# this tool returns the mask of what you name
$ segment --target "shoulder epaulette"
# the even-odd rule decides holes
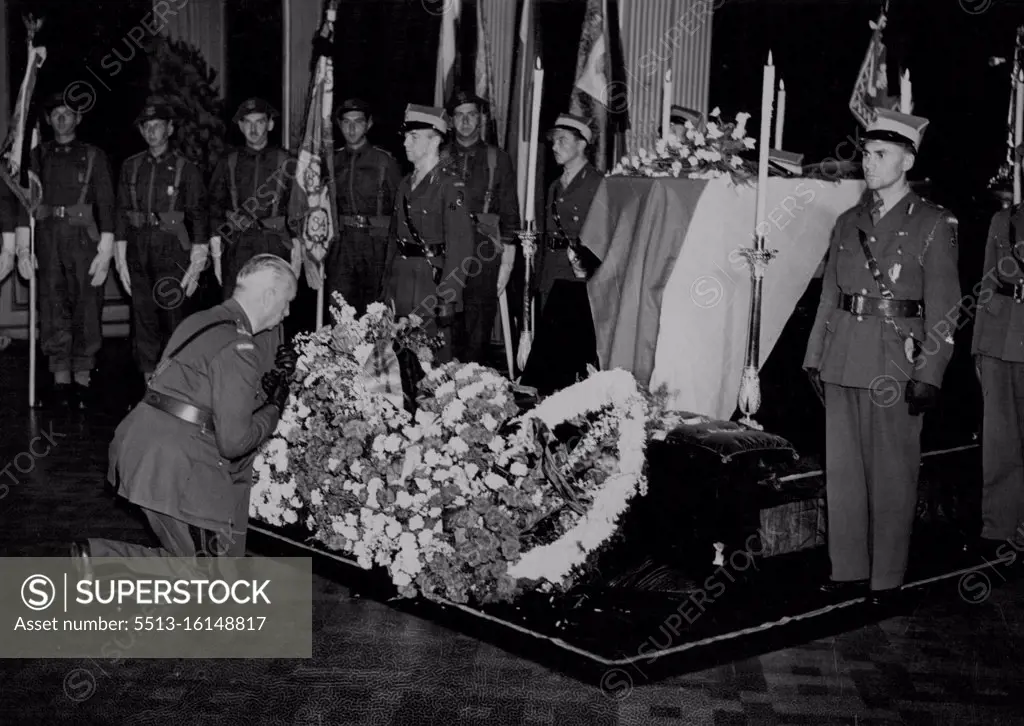
[[[144,150],[130,156],[125,161],[133,161],[140,158],[145,156],[148,152],[148,150]]]
[[[377,151],[383,154],[389,158],[394,159],[394,156],[387,150],[377,146],[373,146],[372,148]]]

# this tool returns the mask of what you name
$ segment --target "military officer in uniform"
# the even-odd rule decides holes
[[[88,404],[92,369],[102,344],[103,290],[113,255],[115,199],[111,175],[106,156],[98,147],[78,141],[75,134],[82,117],[65,102],[60,93],[45,98],[42,109],[47,123],[53,128],[55,138],[33,149],[30,165],[41,181],[42,199],[34,211],[36,222],[35,255],[39,278],[39,302],[41,350],[49,358],[49,369],[54,377],[54,402],[83,408]],[[27,236],[27,217],[22,213],[22,222]]]
[[[826,408],[826,475],[831,582],[821,588],[829,594],[856,594],[870,588],[869,601],[880,604],[902,586],[916,509],[922,414],[935,407],[945,371],[953,351],[953,334],[960,302],[956,219],[948,211],[921,198],[908,186],[907,175],[914,163],[928,120],[881,109],[863,137],[863,169],[868,190],[861,202],[840,216],[832,232],[819,305],[803,363]]]
[[[514,231],[519,227],[519,210],[515,178],[510,157],[495,145],[484,143],[481,133],[481,122],[487,108],[486,101],[470,93],[459,91],[453,95],[447,109],[454,125],[455,138],[442,149],[442,166],[464,182],[467,208],[476,227],[475,255],[480,265],[467,276],[462,321],[455,331],[455,357],[464,362],[487,363],[487,351],[498,310],[499,296],[508,286],[516,256]]]
[[[361,99],[348,99],[342,103],[335,115],[346,145],[335,155],[334,166],[340,236],[329,247],[325,267],[328,298],[336,291],[362,316],[369,304],[375,301],[382,282],[395,195],[402,176],[397,161],[386,151],[369,143],[366,135],[374,125],[370,105]]]
[[[219,160],[210,180],[210,252],[225,300],[231,298],[237,273],[254,255],[269,253],[290,261],[294,270],[298,271],[301,254],[300,241],[291,237],[286,218],[294,160],[290,153],[279,147],[268,145],[268,135],[273,129],[278,112],[263,99],[251,98],[239,105],[233,119],[245,139],[245,147],[231,151]]]
[[[134,353],[139,370],[148,378],[155,369],[160,353],[176,327],[185,317],[184,302],[195,290],[208,258],[208,213],[205,189],[199,169],[178,151],[169,147],[174,128],[172,109],[156,102],[147,105],[134,122],[149,148],[127,159],[121,169],[118,193],[116,264],[121,281],[131,296]]]
[[[595,271],[598,262],[581,241],[580,233],[603,176],[587,161],[586,152],[594,135],[586,118],[562,113],[549,133],[555,160],[563,169],[561,177],[552,184],[547,195],[543,242],[537,249],[535,267],[537,271],[539,312],[535,341],[521,379],[524,385],[532,386],[545,395],[573,384],[581,377],[585,377],[587,364],[597,365],[596,342],[586,285],[587,278]]]
[[[985,252],[984,276],[975,289],[977,299],[972,346],[972,350],[983,395],[982,460],[983,468],[981,549],[986,556],[1002,558],[999,549],[1011,541],[1018,548],[1024,541],[1024,212],[1021,205],[997,212],[991,220]]]
[[[73,544],[72,554],[87,571],[88,557],[199,556],[244,556],[254,452],[273,434],[286,402],[296,359],[292,350],[279,347],[281,324],[297,291],[297,281],[289,263],[272,254],[254,256],[237,274],[233,299],[189,317],[173,333],[142,401],[120,423],[110,446],[108,479],[120,496],[141,507],[160,543],[160,549],[97,538]]]
[[[439,150],[449,126],[443,109],[409,104],[406,110],[403,128],[405,152],[415,168],[400,184],[396,198],[384,278],[383,298],[394,305],[398,317],[415,314],[423,318],[429,333],[443,335],[446,344],[434,356],[441,362],[449,361],[452,356],[452,329],[463,309],[463,294],[466,277],[472,270],[474,230],[466,202],[465,186],[461,180],[445,172],[439,164]]]

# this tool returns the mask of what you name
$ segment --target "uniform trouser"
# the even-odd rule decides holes
[[[502,258],[501,246],[496,244],[488,237],[477,234],[474,257],[464,262],[465,284],[463,292],[464,312],[461,323],[453,332],[455,339],[453,343],[455,357],[460,361],[486,364],[488,348],[494,328],[498,306],[497,284]]]
[[[396,317],[400,318],[415,314],[423,319],[423,326],[428,336],[441,336],[443,341],[441,348],[434,351],[435,362],[439,364],[450,362],[453,357],[453,332],[460,324],[461,312],[447,315],[443,318],[438,316],[438,307],[445,303],[437,293],[437,286],[434,280],[434,269],[430,261],[423,257],[399,258],[394,259],[390,275],[383,286],[385,301],[394,302]]]
[[[251,229],[236,234],[231,238],[224,238],[225,247],[222,260],[223,295],[225,300],[230,299],[233,293],[238,272],[251,259],[260,254],[274,254],[290,262],[291,258],[291,241],[287,234],[278,232],[259,229]]]
[[[562,280],[553,283],[544,308],[538,318],[536,336],[533,342],[530,355],[521,378],[522,385],[535,387],[541,395],[547,395],[572,385],[587,376],[587,364],[597,367],[596,341],[586,282]]]
[[[1024,530],[1018,531],[1024,521],[1024,423],[1024,363],[1009,362],[983,355],[980,360],[982,393],[984,404],[982,442],[983,479],[982,500],[982,537],[990,539],[1021,540]]]
[[[183,249],[177,237],[151,226],[134,232],[128,241],[126,257],[131,280],[133,337],[133,353],[140,371],[145,374],[153,372],[173,331],[186,315],[185,304],[187,299],[179,283],[189,269],[190,253]]]
[[[370,234],[370,230],[347,226],[342,228],[342,236],[329,247],[325,265],[326,279],[326,299],[330,302],[332,293],[337,292],[343,296],[347,303],[356,309],[358,315],[363,315],[369,304],[377,301],[385,268],[388,240],[386,236],[375,237]]]
[[[94,367],[96,355],[102,345],[102,313],[103,287],[91,287],[88,269],[98,252],[97,242],[90,239],[84,227],[73,226],[64,219],[46,219],[37,224],[36,258],[38,262],[40,331],[42,352],[49,357],[50,372],[89,371]]]
[[[826,383],[824,387],[826,412],[826,485],[828,516],[828,543],[834,581],[869,580],[873,590],[894,588],[902,584],[907,564],[911,534],[916,511],[922,416],[910,416],[903,394],[887,407],[888,401],[866,389],[852,388]]]

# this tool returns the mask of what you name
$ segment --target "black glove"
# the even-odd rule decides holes
[[[261,386],[269,401],[273,396],[276,391],[283,376],[281,372],[276,370],[272,370],[264,374],[261,380]]]
[[[570,246],[576,256],[577,260],[585,275],[585,279],[590,279],[601,264],[601,260],[591,251],[577,238]]]
[[[908,381],[905,399],[909,405],[909,414],[915,416],[937,408],[940,389],[938,387],[930,384],[912,380]]]
[[[298,354],[290,344],[283,344],[278,347],[275,362],[276,368],[290,378],[295,372],[298,359]]]
[[[819,369],[815,368],[805,368],[808,378],[820,402],[824,405],[824,397],[823,386],[821,381]]]
[[[268,403],[276,407],[279,412],[283,413],[285,407],[290,393],[290,380],[279,372],[276,377],[277,385],[272,391],[268,393]]]

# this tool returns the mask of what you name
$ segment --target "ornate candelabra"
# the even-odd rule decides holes
[[[752,284],[749,312],[747,345],[738,399],[739,406],[743,415],[739,422],[758,431],[764,428],[752,418],[760,408],[761,398],[759,375],[759,349],[761,326],[761,315],[763,280],[768,265],[777,254],[777,250],[767,250],[765,244],[765,238],[758,234],[754,248],[745,248],[739,251],[750,263]]]
[[[531,280],[536,249],[537,235],[535,224],[532,220],[526,223],[525,228],[516,232],[517,237],[522,247],[524,258],[524,275],[525,281],[523,294],[522,327],[517,354],[517,363],[521,372],[525,367],[531,350],[535,323],[531,291]]]

